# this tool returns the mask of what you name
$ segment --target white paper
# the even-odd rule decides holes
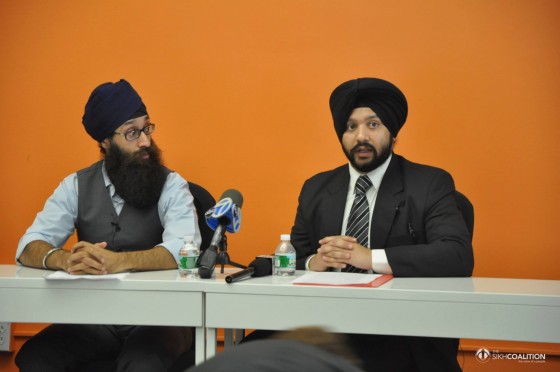
[[[103,275],[76,275],[68,274],[67,272],[59,270],[51,274],[45,276],[45,279],[50,280],[74,280],[78,279],[99,280],[122,280],[128,273],[109,274]]]
[[[296,284],[313,284],[336,285],[342,285],[365,284],[371,283],[372,281],[381,276],[381,274],[365,274],[359,273],[337,272],[309,272],[298,278],[294,279],[291,283]]]

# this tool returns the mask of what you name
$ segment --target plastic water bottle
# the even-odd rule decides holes
[[[275,251],[274,262],[274,275],[279,276],[294,276],[296,269],[296,252],[294,248],[290,242],[290,234],[283,234],[280,236],[281,242],[277,247]]]
[[[179,260],[178,267],[180,276],[183,277],[196,276],[198,270],[196,265],[200,252],[198,247],[194,243],[194,236],[185,236],[183,245],[179,252]]]

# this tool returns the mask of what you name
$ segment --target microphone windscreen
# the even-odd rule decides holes
[[[220,199],[221,200],[225,198],[230,198],[237,207],[241,208],[243,203],[243,199],[242,195],[238,190],[232,189],[227,189],[222,195]]]
[[[272,274],[272,263],[270,259],[264,258],[256,258],[249,266],[254,268],[254,272],[252,276],[253,277],[260,277],[270,275]]]

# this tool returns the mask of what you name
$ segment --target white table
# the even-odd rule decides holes
[[[289,283],[289,279],[268,276],[231,284],[216,282],[206,285],[206,309],[205,326],[208,331],[206,357],[211,357],[215,352],[215,329],[221,328],[285,330],[296,327],[313,325],[322,326],[334,332],[487,339],[560,343],[560,281],[484,278],[395,278],[378,288],[365,288],[298,286]],[[298,271],[296,275],[304,274]]]
[[[45,323],[100,324],[115,324],[181,326],[195,327],[196,363],[205,361],[204,297],[203,287],[207,284],[197,279],[180,279],[177,270],[146,272],[129,274],[122,280],[45,280],[44,276],[53,272],[12,265],[0,265],[0,321],[11,322]]]
[[[213,279],[180,279],[176,270],[135,273],[128,274],[123,280],[99,281],[86,280],[62,281],[48,281],[43,278],[49,271],[20,267],[13,265],[0,265],[0,321],[39,323],[124,324],[196,326],[196,362],[200,362],[216,354],[216,329],[267,329],[280,330],[303,326],[318,325],[336,332],[467,338],[560,343],[560,281],[482,278],[395,278],[378,288],[364,288],[297,286],[290,284],[291,279],[272,277],[253,278],[233,284],[226,284],[217,267]],[[228,273],[238,269],[226,269]]]

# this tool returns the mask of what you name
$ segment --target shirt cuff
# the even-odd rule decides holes
[[[373,249],[371,257],[372,257],[372,268],[374,272],[381,274],[392,274],[392,270],[390,266],[384,249]]]

